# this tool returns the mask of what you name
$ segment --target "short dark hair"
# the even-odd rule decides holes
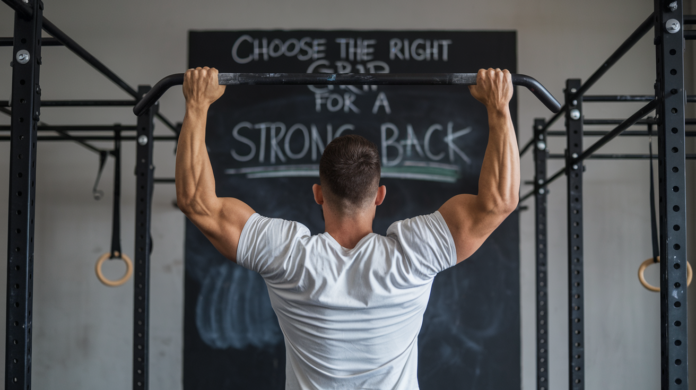
[[[320,179],[326,198],[342,212],[348,212],[356,206],[362,206],[370,197],[374,197],[378,188],[381,171],[379,155],[377,148],[374,143],[361,136],[352,134],[337,137],[327,145],[320,160]]]

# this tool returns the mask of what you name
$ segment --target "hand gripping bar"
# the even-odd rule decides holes
[[[476,85],[477,73],[419,73],[403,74],[371,73],[355,74],[351,73],[339,74],[305,73],[220,73],[218,77],[220,85]],[[184,74],[173,74],[162,79],[134,106],[133,111],[135,115],[141,115],[159,99],[170,87],[183,84]],[[512,84],[527,87],[548,109],[555,113],[560,111],[561,105],[545,87],[534,78],[519,74],[512,74]]]

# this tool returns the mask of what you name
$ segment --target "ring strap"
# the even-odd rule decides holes
[[[111,247],[110,258],[121,258],[120,227],[120,204],[121,182],[121,135],[120,124],[115,124],[114,137],[114,149],[112,153],[114,157],[114,185],[113,204],[112,227]]]
[[[653,262],[658,262],[659,254],[659,246],[655,205],[654,177],[653,168],[652,138],[652,124],[648,124],[649,144],[649,155],[650,177],[650,197],[649,195],[650,202],[651,224],[652,248]]]

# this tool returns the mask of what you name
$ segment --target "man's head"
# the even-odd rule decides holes
[[[343,216],[349,216],[362,213],[381,203],[386,193],[385,187],[379,187],[379,182],[381,170],[378,150],[374,144],[363,137],[356,135],[344,135],[335,139],[326,146],[320,161],[320,177],[321,187],[315,185],[314,189],[315,199],[320,205],[325,203],[335,212]]]

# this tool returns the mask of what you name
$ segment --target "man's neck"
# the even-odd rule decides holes
[[[344,248],[351,249],[355,247],[362,238],[373,232],[372,227],[374,218],[374,214],[366,213],[359,214],[352,216],[341,216],[335,215],[325,209],[324,211],[325,221],[325,231],[329,234]]]

